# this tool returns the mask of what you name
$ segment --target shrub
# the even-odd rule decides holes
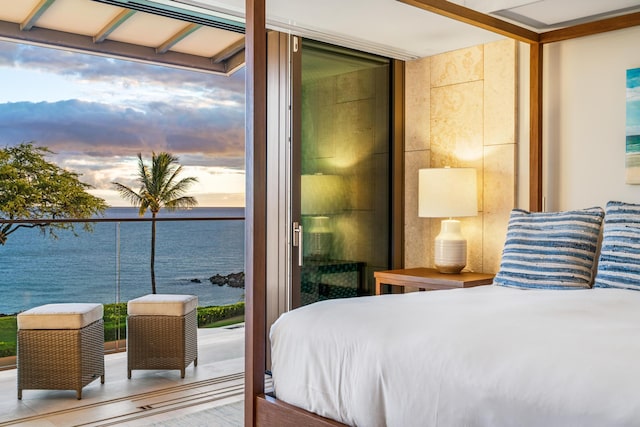
[[[17,320],[15,316],[2,316],[0,319],[0,357],[12,356],[16,355],[16,342]]]
[[[126,322],[127,310],[126,303],[119,303],[115,304],[104,304],[104,317],[105,341],[112,341],[116,339],[118,330],[119,330],[121,339],[126,337]],[[222,306],[200,307],[197,308],[198,327],[204,327],[216,322],[244,314],[244,301],[239,303]]]
[[[124,339],[126,336],[126,327],[127,303],[114,303],[110,304],[104,304],[104,312],[103,316],[104,322],[104,338],[105,342],[114,341],[118,338],[118,331],[120,339]]]
[[[104,336],[105,342],[116,341],[118,330],[120,339],[124,339],[126,336],[127,303],[115,303],[111,304],[104,304]],[[223,306],[197,307],[198,327],[204,327],[216,322],[244,314],[244,301],[239,303]],[[12,356],[16,356],[16,339],[17,327],[16,316],[0,316],[0,357]]]
[[[202,307],[198,307],[198,326],[203,327],[218,321],[224,320],[233,317],[239,316],[244,314],[245,306],[245,302],[240,302],[235,304],[222,306]]]
[[[17,352],[16,343],[14,342],[6,342],[2,341],[1,343],[0,341],[0,357],[2,357],[15,356]]]

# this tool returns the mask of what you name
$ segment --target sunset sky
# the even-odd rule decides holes
[[[228,77],[126,61],[53,49],[0,41],[0,147],[32,141],[57,153],[48,159],[60,166],[81,174],[81,180],[95,187],[92,193],[103,198],[112,206],[130,206],[114,191],[112,182],[117,181],[136,189],[137,153],[142,153],[144,159],[150,159],[152,152],[167,151],[177,156],[184,167],[183,177],[194,176],[200,181],[191,188],[189,195],[195,196],[200,206],[244,206],[245,177],[244,156],[244,69]]]

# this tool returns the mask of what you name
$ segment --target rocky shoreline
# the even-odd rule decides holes
[[[213,276],[209,277],[209,281],[214,285],[222,286],[226,285],[235,288],[245,288],[245,276],[244,272],[239,272],[237,273],[231,273],[227,275],[223,275],[217,274]]]

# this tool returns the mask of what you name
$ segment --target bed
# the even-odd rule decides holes
[[[535,213],[514,209],[511,214],[499,272],[491,285],[472,288],[322,301],[284,314],[272,325],[270,336],[274,393],[278,400],[330,420],[353,426],[622,426],[638,425],[640,421],[640,363],[640,205],[609,201],[605,211],[598,207],[563,212]]]
[[[523,290],[491,285],[476,288],[359,298],[320,302],[285,314],[272,326],[272,367],[275,394],[278,399],[322,416],[353,426],[636,426],[640,420],[640,363],[640,292],[620,289],[548,290]]]
[[[343,424],[319,416],[299,406],[291,405],[278,398],[265,394],[264,372],[267,367],[267,327],[266,323],[267,289],[267,250],[265,228],[267,213],[267,191],[261,191],[267,175],[265,130],[267,126],[266,114],[267,102],[264,77],[266,73],[265,12],[265,0],[247,1],[247,73],[248,79],[247,104],[253,113],[248,116],[247,137],[247,158],[256,159],[253,163],[253,179],[249,181],[247,194],[251,194],[247,207],[247,222],[250,229],[248,250],[250,262],[247,266],[247,308],[246,319],[247,341],[246,362],[245,425],[274,426],[335,426]],[[542,102],[544,45],[551,43],[639,25],[640,14],[633,13],[541,33],[532,40],[527,40],[522,29],[481,14],[456,11],[457,6],[447,2],[422,0],[405,2],[451,18],[495,32],[529,44],[530,75],[529,82],[530,109],[529,114],[529,208],[534,211],[543,210],[543,137]],[[613,271],[606,279],[611,283],[625,284],[620,289],[604,292],[594,289],[595,294],[636,295],[624,288],[632,289],[640,284],[640,272],[633,278],[626,277],[624,271]],[[614,347],[610,352],[617,355],[609,364],[618,365],[618,351]],[[628,341],[634,341],[637,336],[630,326]],[[426,397],[422,393],[411,397],[421,403]],[[402,268],[401,261],[396,260],[391,268]],[[523,292],[551,292],[547,290],[516,291]],[[316,321],[315,329],[322,329],[323,325]],[[576,290],[576,296],[590,290]],[[286,394],[280,384],[277,393]],[[402,126],[398,126],[398,137],[401,138]],[[634,365],[630,365],[621,369],[632,369]],[[628,380],[632,382],[636,379],[630,375]],[[402,195],[403,189],[401,185],[398,194]],[[495,353],[496,359],[503,356]],[[375,357],[372,352],[368,357]]]

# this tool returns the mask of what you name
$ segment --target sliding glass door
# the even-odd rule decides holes
[[[295,39],[292,48],[292,217],[294,224],[292,279],[292,302],[294,307],[325,299],[362,296],[373,294],[373,271],[390,268],[390,193],[391,172],[390,103],[390,63],[388,59],[312,41]]]

